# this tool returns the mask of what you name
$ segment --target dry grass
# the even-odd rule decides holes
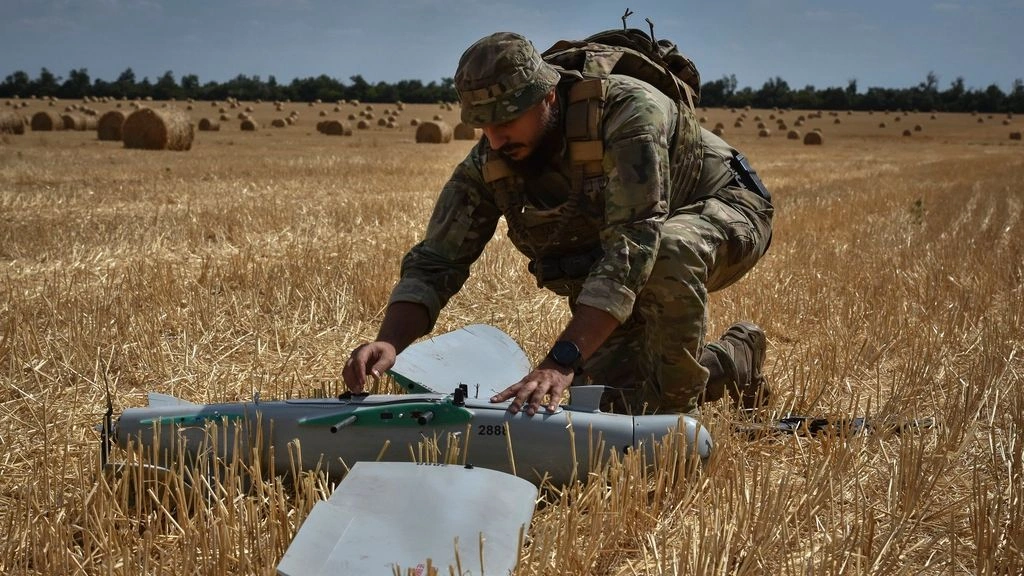
[[[0,573],[20,574],[270,574],[310,508],[332,489],[309,473],[292,486],[236,465],[217,477],[199,469],[203,490],[185,491],[183,468],[139,496],[131,491],[142,479],[99,475],[97,425],[105,408],[104,381],[111,382],[116,410],[144,404],[148,390],[202,402],[338,393],[340,364],[353,345],[373,336],[404,251],[421,236],[438,189],[473,142],[417,147],[411,131],[370,128],[350,138],[319,138],[311,118],[292,130],[202,132],[189,154],[140,154],[81,132],[40,132],[3,141],[0,154],[0,456]],[[838,125],[809,114],[805,130],[822,127],[827,137],[822,147],[781,138],[758,138],[754,127],[731,130],[729,140],[749,156],[777,200],[776,234],[769,255],[746,279],[710,299],[709,333],[716,334],[741,317],[764,325],[772,342],[766,369],[778,394],[769,414],[867,415],[879,420],[936,417],[940,428],[902,435],[748,439],[733,431],[738,416],[723,406],[709,406],[703,417],[716,439],[716,455],[705,469],[686,474],[669,444],[652,470],[630,458],[576,486],[544,491],[517,574],[1017,574],[1024,570],[1024,400],[1021,326],[1024,322],[1024,156],[999,123],[977,124],[971,116],[939,114],[927,131],[908,139],[865,114],[853,114]],[[535,288],[522,259],[500,231],[438,323],[439,333],[477,322],[493,323],[513,336],[533,358],[540,358],[569,315],[563,303]],[[254,106],[256,118],[270,119],[279,112],[268,102]],[[711,109],[708,122],[734,122],[736,113]],[[430,117],[436,107],[408,105],[410,115]]]

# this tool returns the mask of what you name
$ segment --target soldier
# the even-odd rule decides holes
[[[482,129],[484,135],[442,189],[423,240],[407,253],[376,341],[355,348],[342,373],[349,390],[362,392],[368,374],[376,377],[393,366],[397,353],[431,330],[443,306],[460,289],[503,215],[513,244],[530,259],[529,268],[541,286],[567,297],[573,316],[545,359],[520,381],[491,398],[495,403],[511,399],[509,412],[533,415],[543,406],[553,412],[571,383],[593,379],[594,383],[619,386],[605,398],[609,409],[634,412],[686,412],[727,394],[742,408],[761,407],[770,394],[761,372],[767,343],[762,329],[748,321],[734,324],[715,342],[704,344],[707,294],[730,285],[751,269],[770,245],[773,210],[769,193],[743,156],[718,137],[701,128],[690,107],[631,75],[610,74],[597,78],[547,63],[528,40],[513,33],[497,33],[477,41],[461,56],[455,78],[464,122]]]

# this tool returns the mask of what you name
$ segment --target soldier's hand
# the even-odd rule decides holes
[[[343,378],[348,389],[356,394],[364,391],[368,374],[373,376],[375,381],[378,381],[382,374],[394,366],[397,354],[394,346],[388,342],[377,341],[361,345],[354,349],[345,364],[342,373]]]
[[[558,366],[553,363],[546,361],[521,380],[490,398],[491,403],[503,402],[512,398],[508,411],[513,414],[517,413],[526,405],[525,411],[528,416],[533,416],[548,396],[546,409],[550,414],[558,408],[563,394],[571,384],[575,376],[571,369]]]

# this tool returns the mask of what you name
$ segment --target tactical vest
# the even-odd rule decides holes
[[[509,238],[520,251],[531,259],[531,268],[540,286],[545,286],[562,295],[569,295],[566,281],[583,281],[591,264],[600,258],[600,233],[604,226],[604,191],[608,180],[603,167],[604,149],[601,128],[607,89],[607,76],[592,76],[572,70],[561,70],[563,79],[559,86],[560,98],[567,98],[562,115],[568,158],[568,180],[558,181],[549,174],[542,184],[559,189],[548,188],[548,196],[563,196],[565,201],[554,207],[535,206],[528,201],[527,181],[486,145],[483,155],[482,175],[507,223]],[[672,206],[692,195],[699,177],[702,152],[699,124],[691,110],[679,114],[675,139],[672,145],[671,186],[668,201]],[[587,266],[574,266],[580,274],[576,278],[556,277],[543,273],[548,263],[562,259],[575,261],[589,256]],[[676,100],[681,112],[690,105],[686,99]]]

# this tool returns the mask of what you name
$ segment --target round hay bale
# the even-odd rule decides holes
[[[787,134],[787,139],[795,140],[799,140],[801,137],[801,133],[797,130],[793,129],[795,130],[790,130]]]
[[[410,120],[410,126],[412,126],[414,127],[419,125],[420,124],[420,120],[416,118],[414,118]]]
[[[122,130],[124,122],[127,116],[123,111],[117,110],[111,110],[101,116],[98,122],[97,131],[98,139],[104,141],[122,141]]]
[[[923,130],[923,126],[919,124],[916,124],[913,129],[916,132],[920,132]]]
[[[1022,132],[1018,131],[1014,132],[1011,132],[1009,136],[1010,140],[1022,140]]]
[[[446,122],[440,121],[422,122],[417,128],[415,138],[416,143],[449,143],[453,138],[453,129]]]
[[[983,124],[985,122],[984,118],[979,116],[977,119],[977,123],[979,124]]]
[[[251,119],[251,116],[247,113],[243,112],[239,112],[237,116],[237,119],[242,121],[246,120]]]
[[[372,105],[366,105],[365,107],[365,111],[371,112],[374,110],[374,106]]]
[[[705,124],[708,122],[708,118],[705,116],[701,116],[699,119],[699,123],[701,124]]]
[[[251,106],[247,106],[243,109],[248,113],[252,113],[254,112],[254,108]]]
[[[78,113],[67,113],[60,116],[64,124],[64,129],[67,130],[84,131],[88,129],[88,121],[86,116]]]
[[[717,122],[714,127],[715,128],[724,129],[725,127],[724,123],[721,122]]]
[[[255,121],[250,118],[241,121],[240,128],[243,131],[259,131],[259,125]]]
[[[292,125],[296,122],[296,118],[292,116],[287,116],[284,120],[288,126]]]
[[[351,130],[348,125],[338,120],[329,120],[318,123],[318,131],[326,135],[339,135],[339,136],[348,134],[351,135]]]
[[[370,128],[370,125],[368,121],[364,119],[360,119],[357,125],[357,129],[361,130],[365,130]]]
[[[289,125],[288,124],[284,119],[279,118],[275,118],[271,123],[271,127],[283,128]]]
[[[713,135],[714,134],[720,137],[724,135],[724,128],[717,127],[712,130]]]
[[[354,114],[349,114],[348,117],[347,117],[349,121],[355,121],[357,118],[358,117]]]
[[[199,121],[198,128],[201,131],[220,131],[220,123],[216,120],[212,120],[208,118],[203,118]]]
[[[460,122],[454,129],[453,134],[454,140],[479,140],[483,134],[482,129],[473,127],[467,124]]]
[[[838,117],[837,116],[834,120],[834,124],[841,124],[841,119]]]
[[[742,128],[744,123],[740,120],[736,120],[734,124],[734,128]],[[725,126],[721,126],[721,123],[717,123],[715,129],[723,130]]]
[[[434,115],[433,119],[434,121],[443,122],[444,120],[442,116],[440,115]]]
[[[388,120],[384,117],[382,117],[378,119],[377,124],[382,127],[387,126],[388,122]]]
[[[124,147],[129,148],[157,150],[170,150],[181,151],[190,150],[194,137],[194,131],[188,115],[184,112],[175,108],[156,110],[148,108],[143,108],[134,112],[126,118],[122,128]]]
[[[365,114],[364,115],[367,120],[372,120],[376,117],[375,116],[372,112],[365,112]]]
[[[771,133],[770,129],[764,128],[763,128],[759,130],[758,136],[761,137],[770,137]]]
[[[221,114],[219,117],[219,121],[226,122],[231,120],[231,117],[227,114]]]
[[[319,111],[319,117],[324,117],[328,116],[328,115],[327,111],[323,110]]]
[[[813,131],[808,133],[804,136],[803,143],[806,145],[823,145],[823,138],[820,132]]]
[[[880,122],[878,126],[880,128],[885,128],[887,127],[887,123],[883,121],[884,122]]]
[[[31,127],[33,131],[55,131],[64,129],[64,123],[59,114],[52,111],[47,110],[37,112],[32,116],[31,123]]]
[[[25,126],[24,121],[21,116],[13,112],[7,111],[2,111],[0,114],[0,133],[6,133],[18,135],[24,134],[25,130]]]
[[[767,128],[767,125],[762,121],[760,122],[758,122],[756,126],[758,130],[763,130]]]
[[[913,136],[911,135],[913,134],[912,131],[910,129],[906,129],[902,132],[902,136],[907,137]]]
[[[1011,123],[1012,122],[1008,119],[1003,119],[1002,122],[1003,125],[1006,126],[1010,125]]]

